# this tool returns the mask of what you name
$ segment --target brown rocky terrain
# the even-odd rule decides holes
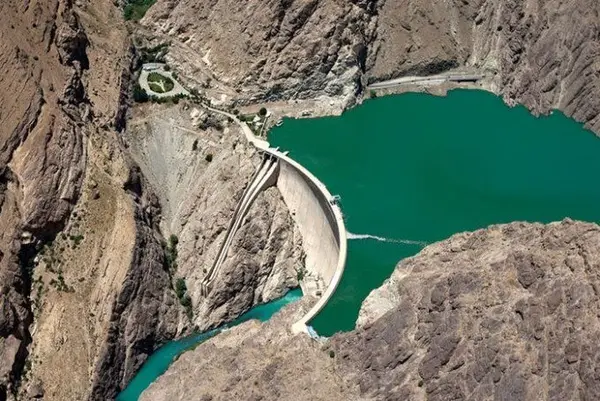
[[[131,59],[127,34],[120,20],[120,11],[109,1],[91,4],[56,1],[3,2],[1,6],[0,59],[3,67],[1,103],[2,171],[2,208],[0,219],[2,230],[0,274],[2,278],[0,318],[0,399],[26,399],[43,397],[48,400],[87,399],[107,399],[133,375],[147,354],[160,342],[175,335],[177,325],[168,318],[179,310],[163,262],[164,254],[152,220],[151,196],[144,192],[130,160],[124,153],[114,129],[121,124],[122,89],[129,89],[128,72]]]
[[[80,198],[84,184],[92,137],[99,136],[99,121],[111,122],[120,86],[105,88],[102,80],[112,80],[121,60],[118,55],[126,38],[121,29],[112,30],[113,40],[110,48],[103,47],[85,34],[86,13],[77,14],[72,1],[8,1],[0,4],[0,56],[2,92],[0,96],[1,180],[1,200],[0,225],[2,232],[0,270],[2,285],[0,289],[0,358],[2,362],[0,376],[0,400],[12,397],[26,364],[27,347],[32,341],[30,328],[33,318],[30,297],[33,262],[32,258],[39,245],[52,239],[66,224],[73,209]],[[104,6],[88,9],[95,14],[92,23],[102,25],[109,12]],[[109,60],[107,53],[118,56]],[[99,58],[103,59],[101,66],[96,63]],[[91,73],[90,62],[96,67]]]
[[[367,40],[362,36],[373,30],[374,26],[365,15],[365,10],[349,1],[320,1],[314,0],[241,2],[233,0],[222,0],[211,2],[188,0],[184,1],[158,1],[150,10],[143,21],[151,36],[167,39],[171,44],[168,60],[200,87],[216,85],[227,95],[247,99],[275,100],[284,97],[312,98],[322,96],[353,97],[355,91],[354,82],[360,78],[360,58],[364,52]]]
[[[600,226],[567,220],[549,225],[513,223],[455,235],[449,239],[426,247],[421,253],[398,264],[391,278],[380,288],[372,292],[365,302],[355,331],[336,335],[321,343],[303,335],[291,336],[288,325],[307,307],[301,302],[288,308],[264,325],[248,322],[204,343],[184,355],[141,396],[144,401],[186,399],[191,393],[203,400],[247,399],[254,400],[594,400],[600,392],[597,361],[600,322],[597,312],[600,305]]]
[[[316,98],[325,95],[351,106],[365,83],[404,76],[428,75],[462,67],[478,70],[487,75],[484,87],[504,97],[509,104],[522,103],[536,113],[547,113],[552,109],[559,109],[600,133],[600,76],[599,3],[591,0],[562,1],[556,0],[490,0],[434,2],[419,0],[396,1],[386,0],[312,0],[241,2],[226,0],[207,2],[199,0],[159,0],[142,21],[146,29],[143,33],[155,40],[171,43],[167,60],[188,77],[191,85],[208,88],[215,98],[245,101]]]
[[[190,87],[200,89],[216,103],[307,100],[324,104],[353,105],[368,82],[408,75],[425,75],[466,66],[487,73],[484,87],[542,114],[556,107],[600,133],[599,3],[589,0],[487,0],[438,2],[375,0],[270,0],[247,2],[224,0],[159,0],[139,25],[124,26],[121,1],[57,0],[4,0],[0,6],[0,233],[0,399],[113,400],[157,346],[196,327],[206,329],[234,318],[256,304],[273,299],[297,284],[296,270],[302,259],[301,240],[275,188],[261,193],[238,235],[210,296],[199,296],[199,285],[218,248],[236,204],[259,158],[241,142],[236,128],[212,116],[200,116],[187,101],[175,106],[145,105],[128,114],[132,65],[137,64],[127,28],[150,44],[169,43],[166,59]],[[457,399],[593,399],[597,386],[592,338],[597,335],[596,304],[597,226],[565,223],[551,226],[511,225],[459,236],[429,248],[420,256],[402,263],[389,283],[367,300],[356,332],[338,336],[323,346],[287,334],[288,316],[262,327],[251,323],[218,337],[182,359],[173,369],[186,369],[186,359],[207,376],[189,375],[198,391],[216,399],[227,393],[245,399],[298,399],[298,393],[313,399],[435,399],[449,393]],[[185,279],[192,306],[186,312],[172,287],[178,278]],[[153,389],[165,384],[158,399],[178,393],[165,376]],[[170,234],[178,236],[176,267],[167,248]],[[223,375],[238,366],[256,380]],[[315,370],[321,377],[301,375]]]
[[[169,165],[196,185],[194,193],[185,188],[164,191],[161,183],[143,175],[145,165],[138,166],[119,131],[124,130],[134,57],[120,9],[111,1],[94,2],[61,0],[2,3],[0,31],[0,64],[3,68],[0,119],[2,193],[0,257],[0,400],[26,399],[65,400],[113,400],[157,346],[189,330],[194,324],[205,327],[235,318],[254,304],[276,297],[297,284],[295,263],[302,255],[299,239],[277,193],[272,190],[263,195],[252,212],[257,222],[242,229],[232,254],[253,252],[244,272],[231,263],[223,269],[222,291],[215,291],[213,306],[192,293],[196,318],[190,322],[173,289],[174,271],[169,269],[164,243],[170,233],[181,234],[179,275],[193,276],[196,269],[195,251],[206,252],[202,264],[210,260],[209,248],[217,243],[255,161],[247,151],[229,154],[225,150],[236,143],[237,131],[208,150],[201,144],[195,166],[186,165],[184,157]],[[195,139],[178,132],[169,133],[191,153]],[[194,181],[207,166],[206,151],[215,153],[214,170],[207,169],[204,181]],[[227,285],[237,284],[241,299],[230,300]],[[198,276],[188,281],[190,292],[196,291]],[[211,135],[211,129],[195,129],[195,135]],[[176,202],[179,209],[172,213],[169,202]],[[213,180],[208,192],[206,180]]]
[[[156,189],[163,213],[161,222],[166,237],[174,233],[178,238],[176,276],[185,279],[188,293],[192,301],[193,325],[203,330],[234,319],[255,305],[281,297],[290,289],[298,286],[297,273],[301,266],[303,255],[300,235],[277,189],[271,188],[260,194],[250,210],[245,222],[235,236],[227,258],[208,297],[202,297],[200,285],[217,254],[236,206],[260,161],[260,157],[246,142],[238,126],[215,115],[209,115],[197,106],[185,103],[178,106],[152,106],[133,115],[125,135],[131,153],[152,186]]]

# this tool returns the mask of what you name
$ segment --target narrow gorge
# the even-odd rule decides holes
[[[0,8],[0,184],[0,400],[115,400],[159,347],[231,323],[301,287],[305,296],[264,323],[252,320],[226,330],[185,353],[141,395],[140,400],[200,399],[205,400],[593,400],[600,391],[596,375],[599,248],[595,155],[598,139],[582,131],[600,132],[600,3],[590,0],[452,0],[441,3],[422,0],[211,0],[4,0]],[[490,91],[516,112],[550,116],[503,134],[499,123],[486,116],[484,97],[457,111],[465,120],[424,144],[383,143],[385,117],[395,117],[393,138],[405,141],[432,134],[423,122],[409,127],[407,112],[426,121],[449,115],[409,109],[430,95],[443,96],[435,106],[449,112],[462,89]],[[248,131],[297,162],[320,182],[296,198],[290,195],[304,178],[284,163],[277,166],[279,182],[265,183],[237,225],[207,290],[205,285],[243,195],[266,152],[248,142]],[[421,172],[426,179],[414,181],[409,195],[371,193],[376,173],[362,174],[380,153],[369,144],[392,151],[394,146],[410,149],[392,168]],[[496,187],[498,199],[455,178],[475,170],[481,175],[482,188],[489,189],[501,173],[514,172],[510,185]],[[374,213],[362,227],[362,211],[400,209],[400,199],[430,217],[383,218]],[[509,212],[489,219],[469,219],[480,209],[457,199],[468,192],[486,205],[499,204]],[[294,335],[291,329],[321,298],[325,309]],[[532,134],[541,120],[553,125],[545,137]],[[414,189],[434,188],[445,193],[421,199]],[[436,215],[435,200],[458,208]],[[471,132],[477,122],[477,134],[463,142],[456,132]],[[476,146],[480,137],[490,141],[489,155]],[[445,232],[429,237],[425,229],[435,225]],[[470,151],[462,158],[445,158],[446,154],[460,154],[459,146]],[[534,206],[518,202],[530,190]],[[409,242],[372,242],[376,236]],[[391,187],[399,185],[402,174],[396,171]],[[361,115],[372,107],[386,114]],[[352,119],[352,130],[336,125]],[[396,233],[390,225],[415,229]],[[452,74],[476,78],[451,81]],[[148,78],[147,88],[138,82],[142,74]],[[441,178],[434,186],[427,178]]]

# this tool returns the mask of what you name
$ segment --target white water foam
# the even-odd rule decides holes
[[[398,243],[410,245],[416,245],[424,247],[428,245],[428,243],[424,241],[411,240],[405,239],[396,239],[388,238],[367,234],[358,234],[347,232],[347,239],[352,240],[374,240],[382,242],[394,243]]]

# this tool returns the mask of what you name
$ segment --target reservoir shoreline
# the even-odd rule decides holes
[[[315,330],[322,335],[351,330],[354,326],[362,300],[388,277],[399,260],[415,255],[422,247],[418,243],[439,241],[453,234],[517,220],[547,222],[561,220],[566,217],[590,221],[600,221],[600,213],[594,205],[600,201],[600,190],[587,184],[600,170],[595,154],[600,152],[600,140],[581,126],[558,111],[549,116],[535,117],[524,106],[510,107],[490,91],[450,90],[445,98],[421,93],[408,93],[369,100],[337,117],[325,117],[310,119],[285,119],[283,126],[271,129],[269,137],[272,144],[290,152],[292,157],[312,172],[334,192],[340,194],[347,230],[363,236],[350,240],[345,274],[335,295],[314,321]],[[398,243],[368,240],[365,234],[383,238],[400,239]]]

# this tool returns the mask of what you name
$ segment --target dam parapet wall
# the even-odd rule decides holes
[[[302,236],[304,250],[306,254],[305,266],[307,275],[320,277],[323,281],[325,288],[317,302],[302,319],[295,323],[292,328],[294,332],[308,332],[308,323],[322,310],[334,293],[342,277],[346,261],[347,251],[347,244],[346,231],[342,213],[336,200],[328,190],[324,184],[305,168],[282,152],[272,148],[263,148],[262,151],[279,159],[279,174],[277,180],[277,186]]]

